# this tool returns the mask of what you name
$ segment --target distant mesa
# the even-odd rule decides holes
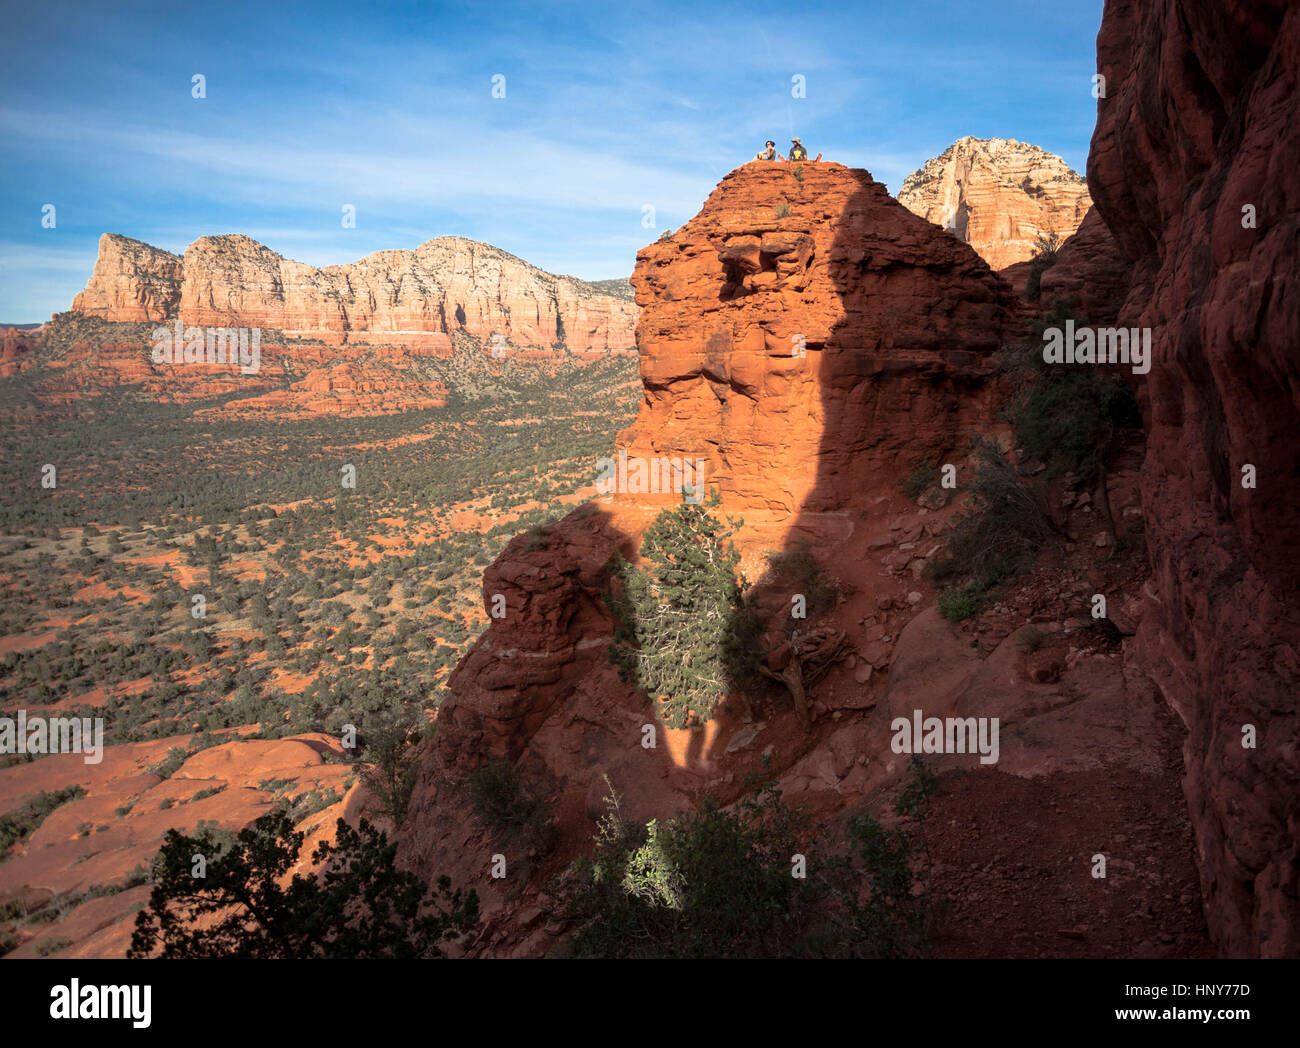
[[[451,355],[450,334],[458,330],[486,341],[497,335],[517,349],[550,349],[562,344],[575,354],[632,349],[638,312],[627,281],[589,282],[547,273],[496,247],[459,237],[435,237],[413,250],[380,250],[352,264],[317,268],[285,258],[245,235],[202,236],[188,247],[182,257],[117,234],[103,234],[93,275],[71,306],[74,312],[115,322],[146,323],[180,319],[185,325],[272,328],[288,337],[319,340],[329,344],[360,343],[418,346]]]
[[[1029,144],[1002,138],[981,139],[965,136],[906,178],[897,199],[912,212],[947,229],[972,247],[995,271],[1031,259],[1036,252],[1039,238],[1055,236],[1061,244],[1077,231],[1092,205],[1086,179],[1072,170],[1060,157]]]

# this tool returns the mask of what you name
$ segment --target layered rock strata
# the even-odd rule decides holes
[[[246,235],[204,236],[189,246],[182,258],[115,234],[104,234],[92,279],[74,301],[73,311],[114,321],[155,322],[179,317],[185,325],[276,329],[289,336],[340,344],[435,345],[450,353],[449,333],[459,331],[517,349],[550,349],[562,345],[577,354],[627,349],[633,345],[637,309],[629,297],[609,294],[574,278],[548,274],[499,249],[459,237],[434,238],[414,250],[379,251],[352,264],[317,268],[284,258]]]
[[[1091,205],[1086,181],[1057,156],[1032,145],[1002,138],[982,139],[965,136],[906,178],[898,195],[899,202],[913,212],[946,229],[971,246],[995,270],[1030,259],[1038,249],[1040,239],[1054,237],[1061,243],[1079,228]]]

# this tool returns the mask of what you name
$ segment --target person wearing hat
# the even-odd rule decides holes
[[[807,161],[807,152],[801,142],[799,137],[793,138],[789,156],[790,161]]]
[[[773,140],[768,140],[765,145],[765,149],[757,154],[756,153],[755,160],[774,161],[779,159],[775,149],[775,144]]]

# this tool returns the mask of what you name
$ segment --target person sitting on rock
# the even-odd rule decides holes
[[[790,151],[789,158],[791,162],[802,161],[807,161],[807,152],[800,139],[796,137],[792,139],[792,145]]]
[[[765,145],[765,149],[757,154],[754,159],[765,161],[774,161],[779,159],[775,149],[775,144],[773,140],[768,140]]]

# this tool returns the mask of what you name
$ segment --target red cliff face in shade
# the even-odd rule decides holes
[[[548,274],[499,249],[459,237],[438,237],[413,250],[380,251],[349,265],[318,268],[284,258],[246,235],[205,236],[188,246],[183,259],[124,237],[105,233],[92,279],[74,301],[73,311],[114,321],[151,322],[179,317],[187,325],[271,328],[290,336],[343,344],[435,346],[451,354],[450,332],[461,331],[487,341],[498,335],[514,349],[551,351],[558,343],[579,354],[628,349],[634,344],[636,308],[629,296],[611,295],[575,278]]]
[[[1039,302],[1045,306],[1058,297],[1071,298],[1076,302],[1081,316],[1097,324],[1106,324],[1114,321],[1128,292],[1131,270],[1129,261],[1114,239],[1098,211],[1094,208],[1085,218],[1078,231],[1063,244],[1057,254],[1056,262],[1041,274]]]
[[[801,165],[750,163],[726,176],[693,220],[639,254],[633,281],[642,312],[637,332],[645,397],[639,416],[617,443],[630,457],[702,459],[707,486],[721,491],[724,514],[742,513],[745,525],[738,538],[751,580],[762,574],[760,551],[780,548],[793,531],[819,537],[843,551],[845,571],[871,580],[870,600],[881,592],[882,554],[868,540],[879,531],[899,474],[921,454],[964,447],[970,428],[988,428],[994,416],[986,385],[992,353],[1010,333],[1007,290],[971,248],[905,209],[865,172],[827,163]],[[530,900],[482,878],[494,848],[474,824],[466,779],[489,758],[506,758],[546,793],[562,834],[558,862],[587,847],[610,780],[623,799],[624,818],[668,817],[709,793],[733,800],[762,745],[741,747],[736,724],[723,715],[696,732],[659,729],[658,748],[642,748],[642,727],[656,715],[612,667],[607,653],[613,627],[603,600],[606,567],[616,548],[632,553],[644,524],[678,495],[617,493],[577,510],[544,534],[518,536],[484,575],[485,604],[500,593],[506,608],[454,672],[403,833],[403,852],[418,868],[480,887],[487,929],[476,949],[493,953],[536,953],[553,939]],[[801,764],[812,745],[787,713],[773,732],[772,769],[797,796],[813,776]],[[845,774],[856,767],[848,742],[825,759]]]
[[[1198,841],[1207,916],[1220,948],[1233,955],[1300,955],[1300,828],[1296,809],[1300,790],[1300,510],[1296,490],[1300,445],[1300,268],[1300,127],[1295,110],[1300,69],[1300,6],[1237,0],[1109,0],[1098,39],[1098,72],[1107,78],[1088,166],[1094,203],[1134,269],[1121,323],[1153,328],[1154,364],[1144,380],[1150,433],[1143,480],[1144,514],[1153,572],[1138,641],[1145,667],[1186,724],[1186,792]],[[1245,468],[1253,466],[1254,486],[1243,485]]]

